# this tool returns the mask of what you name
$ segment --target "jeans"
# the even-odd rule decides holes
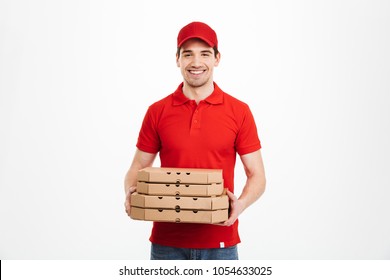
[[[152,243],[151,246],[151,260],[238,260],[238,256],[237,245],[233,246],[224,248],[200,249],[178,248],[174,247],[164,246]]]

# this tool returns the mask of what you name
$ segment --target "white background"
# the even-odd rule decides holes
[[[390,259],[390,147],[390,97],[390,29],[390,2],[377,0],[339,1],[208,1],[108,1],[98,0],[44,1],[0,0],[0,259],[149,259],[150,223],[130,220],[124,212],[123,179],[133,155],[140,125],[147,106],[172,92],[183,79],[175,64],[176,36],[181,27],[194,20],[205,21],[217,31],[222,59],[215,73],[215,80],[222,89],[249,104],[258,125],[267,177],[267,189],[263,197],[240,217],[241,244],[239,250],[241,259]],[[237,164],[236,189],[239,193],[245,177],[241,165]]]

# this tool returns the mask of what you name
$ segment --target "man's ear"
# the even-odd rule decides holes
[[[177,67],[180,67],[179,56],[180,55],[176,54],[176,61]]]
[[[214,66],[218,66],[219,63],[221,58],[221,54],[219,51],[218,54],[216,56],[216,60]]]

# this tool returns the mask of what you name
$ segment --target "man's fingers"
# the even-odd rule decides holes
[[[136,187],[134,186],[131,187],[130,186],[127,192],[127,195],[129,195],[135,192],[136,191]]]
[[[130,216],[131,206],[130,200],[131,198],[131,194],[135,192],[136,191],[136,187],[134,186],[130,186],[132,187],[129,187],[126,193],[126,199],[124,204],[125,208],[125,210],[128,216]]]
[[[230,200],[235,201],[237,200],[236,196],[231,191],[227,190],[227,194]]]

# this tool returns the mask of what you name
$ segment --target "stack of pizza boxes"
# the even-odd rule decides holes
[[[228,217],[229,200],[223,184],[222,169],[207,169],[167,168],[148,167],[143,169],[139,170],[137,178],[137,191],[131,195],[131,218],[138,220],[182,223],[200,223],[213,224],[226,221]]]

